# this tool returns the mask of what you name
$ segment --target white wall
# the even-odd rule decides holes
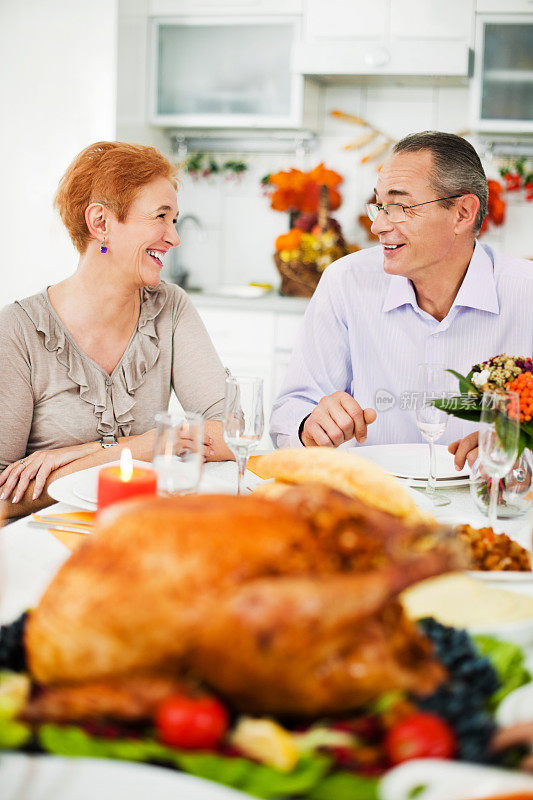
[[[2,117],[0,129],[0,240],[2,244],[0,292],[0,306],[15,299],[32,293],[67,276],[76,267],[77,255],[52,206],[53,196],[59,180],[72,158],[85,146],[94,141],[115,138],[117,0],[0,0],[0,106]]]

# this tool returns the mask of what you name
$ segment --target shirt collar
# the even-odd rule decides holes
[[[455,299],[452,307],[468,307],[497,314],[500,310],[494,274],[494,266],[491,258],[486,250],[476,241],[473,254],[465,276]],[[390,276],[389,284],[382,308],[382,312],[387,312],[407,304],[411,305],[416,311],[420,311],[413,286],[410,280],[402,276]]]

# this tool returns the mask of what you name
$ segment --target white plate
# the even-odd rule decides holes
[[[518,621],[496,624],[498,623],[479,625],[465,626],[469,633],[473,635],[481,635],[488,636],[515,644],[523,649],[526,657],[530,658],[533,647],[533,618]]]
[[[48,798],[55,800],[142,800],[152,797],[161,800],[244,800],[250,796],[218,784],[176,771],[149,765],[108,760],[72,758],[44,755],[10,754],[0,754],[0,782],[2,800],[41,800]]]
[[[98,471],[106,464],[63,476],[52,483],[48,488],[48,494],[54,499],[80,509],[92,511],[96,511],[96,488]],[[209,462],[203,465],[202,477],[199,490],[200,493],[219,493],[236,494],[237,468],[235,462],[227,462]],[[253,488],[264,481],[247,470],[245,474],[245,486]],[[148,467],[152,466],[147,462],[133,460],[135,465]]]
[[[463,798],[487,798],[495,795],[533,789],[533,775],[491,767],[434,759],[417,759],[403,764],[389,771],[380,782],[380,800],[409,800],[416,790],[416,800],[463,800]]]
[[[253,299],[262,297],[272,291],[263,287],[246,285],[230,285],[226,286],[211,287],[205,290],[205,293],[211,295],[225,297],[234,297],[248,299]]]
[[[466,573],[472,577],[483,581],[503,583],[508,582],[529,582],[533,581],[533,571],[511,571],[497,570],[491,571],[475,570],[471,570]]]
[[[390,474],[405,481],[414,486],[424,485],[428,477],[429,448],[427,444],[419,443],[406,444],[372,445],[358,449],[358,455],[375,463]],[[469,479],[469,469],[466,465],[460,472],[455,469],[453,456],[448,452],[447,446],[436,444],[435,448],[436,454],[436,476],[439,487],[468,485]]]
[[[110,463],[85,470],[76,473],[76,480],[73,482],[72,489],[73,494],[79,499],[96,507],[97,501],[97,493],[98,473],[103,468],[120,465],[120,461],[110,462]],[[134,460],[132,465],[142,468],[152,469],[152,465],[148,462]]]
[[[532,721],[533,715],[533,681],[508,694],[501,703],[498,708],[495,716],[498,726],[505,727],[520,723],[528,723]]]

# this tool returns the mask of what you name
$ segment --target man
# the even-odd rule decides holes
[[[348,255],[327,268],[308,307],[280,396],[275,403],[271,421],[271,433],[275,446],[338,446],[346,442],[368,444],[421,441],[413,410],[418,387],[417,372],[419,363],[438,362],[466,375],[472,365],[502,352],[529,356],[533,351],[533,265],[525,259],[502,258],[475,240],[487,210],[488,186],[481,162],[473,147],[463,138],[442,132],[426,132],[408,136],[398,143],[377,177],[376,202],[368,207],[373,233],[379,236],[380,246]],[[458,470],[477,457],[477,433],[474,425],[450,416],[442,441],[450,443]]]

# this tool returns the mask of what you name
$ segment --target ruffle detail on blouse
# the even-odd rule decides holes
[[[166,303],[167,295],[166,286],[162,283],[155,287],[143,287],[141,297],[141,308],[137,329],[112,377],[111,386],[106,385],[106,375],[90,358],[79,351],[68,335],[65,328],[51,311],[46,291],[17,302],[24,310],[42,336],[44,347],[55,354],[58,361],[67,371],[69,379],[79,387],[80,398],[92,406],[97,420],[97,430],[100,435],[115,433],[124,436],[129,436],[134,418],[135,392],[144,382],[146,374],[152,369],[159,357],[159,339],[154,322]]]

